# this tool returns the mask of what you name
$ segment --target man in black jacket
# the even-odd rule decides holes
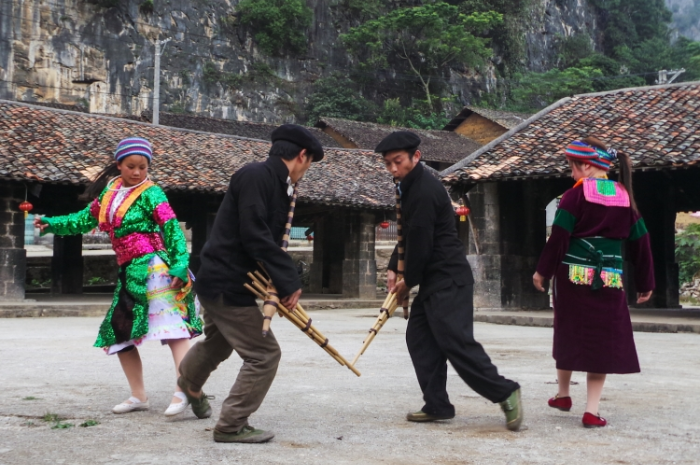
[[[419,285],[420,289],[412,305],[406,335],[407,345],[426,404],[421,410],[407,415],[407,420],[419,422],[452,419],[455,415],[454,406],[450,403],[446,388],[448,359],[460,377],[475,391],[493,402],[499,402],[506,416],[506,427],[511,430],[519,430],[523,414],[518,384],[501,376],[482,347],[473,337],[473,277],[464,252],[464,247],[457,235],[454,210],[445,188],[438,180],[425,170],[420,162],[419,137],[410,131],[399,131],[391,134],[381,141],[374,151],[382,153],[386,167],[399,183],[402,228],[405,245],[404,279],[396,283],[399,253],[395,250],[388,267],[388,288],[397,293],[398,301],[402,301],[412,287]]]
[[[294,308],[301,294],[301,284],[293,260],[280,246],[288,213],[294,184],[300,180],[312,162],[323,159],[323,148],[310,131],[300,126],[286,124],[273,131],[269,157],[265,162],[248,164],[236,172],[231,178],[228,190],[218,211],[210,236],[201,253],[201,264],[195,283],[195,289],[205,311],[205,339],[192,347],[181,363],[178,384],[186,395],[197,418],[208,418],[211,414],[211,409],[202,388],[212,371],[235,350],[243,360],[243,365],[229,394],[223,403],[219,420],[213,432],[214,441],[259,443],[269,441],[275,434],[250,427],[248,417],[259,408],[274,379],[281,355],[280,347],[271,331],[262,337],[263,317],[251,292],[243,286],[251,280],[246,276],[262,262],[286,308]]]

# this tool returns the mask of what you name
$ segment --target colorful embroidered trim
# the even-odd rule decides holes
[[[175,213],[171,207],[168,202],[163,202],[155,207],[153,214],[154,219],[159,226],[161,226],[171,219],[176,218]]]
[[[595,268],[578,265],[569,265],[569,281],[578,285],[592,285],[594,280],[596,270]],[[603,287],[618,289],[623,289],[622,271],[605,268],[601,271],[600,276],[603,282]]]
[[[630,202],[629,195],[622,185],[614,181],[596,178],[588,178],[583,181],[584,195],[585,199],[589,202],[606,206],[623,207],[630,207]]]
[[[112,237],[112,245],[116,255],[118,266],[126,263],[135,258],[161,250],[165,250],[165,246],[162,237],[159,233],[133,233],[126,236],[119,238]]]
[[[136,199],[147,189],[155,184],[150,181],[146,181],[138,187],[130,191],[115,213],[112,223],[111,224],[113,230],[120,226],[124,216]],[[105,230],[109,228],[110,222],[108,221],[110,208],[116,193],[115,189],[119,189],[122,185],[122,179],[117,179],[103,197],[99,217],[100,229]]]
[[[100,204],[99,200],[96,198],[91,202],[90,209],[90,213],[93,217],[99,221],[100,209]]]

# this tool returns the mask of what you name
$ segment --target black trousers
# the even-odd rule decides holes
[[[517,383],[501,376],[481,345],[473,339],[473,285],[458,286],[454,285],[424,296],[419,292],[411,307],[411,313],[407,328],[406,339],[408,348],[425,401],[424,412],[437,415],[449,415],[455,412],[454,406],[450,403],[446,388],[448,360],[463,380],[477,393],[493,402],[500,402],[505,400],[519,387]]]

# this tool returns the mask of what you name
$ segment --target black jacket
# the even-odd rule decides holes
[[[400,183],[402,214],[402,229],[405,245],[404,279],[410,288],[420,284],[420,293],[426,295],[454,284],[460,286],[474,282],[470,266],[467,262],[463,244],[458,238],[453,207],[444,186],[419,163]],[[395,249],[388,266],[390,270],[397,271],[399,250]]]
[[[259,268],[257,262],[263,263],[281,297],[286,297],[302,287],[293,260],[280,246],[290,205],[290,198],[287,194],[288,168],[279,157],[270,157],[265,162],[248,164],[236,172],[231,178],[228,190],[218,210],[211,234],[200,255],[201,263],[195,282],[195,292],[213,301],[223,294],[226,305],[241,306],[255,306],[255,296],[243,286],[251,281],[246,274]]]

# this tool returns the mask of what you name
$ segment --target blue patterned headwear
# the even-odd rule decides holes
[[[120,141],[114,155],[116,161],[118,162],[127,157],[133,155],[140,155],[146,157],[150,165],[152,158],[152,146],[148,140],[138,137],[132,137]]]
[[[570,159],[586,163],[606,171],[608,171],[613,163],[617,158],[617,151],[614,149],[605,150],[585,143],[581,141],[575,140],[570,143],[565,149],[566,157]]]

